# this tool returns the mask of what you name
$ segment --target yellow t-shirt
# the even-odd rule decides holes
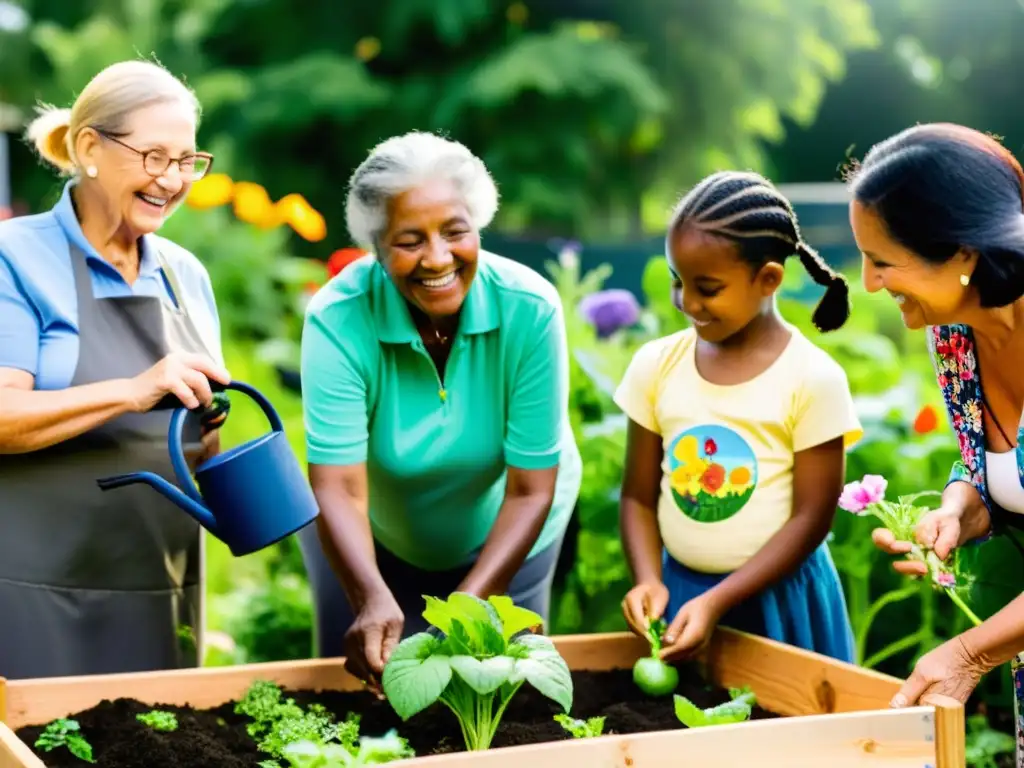
[[[704,573],[729,573],[743,565],[787,522],[792,512],[792,475],[794,454],[842,435],[847,448],[861,438],[863,431],[855,411],[845,371],[828,355],[791,326],[792,338],[774,363],[758,376],[742,384],[722,386],[707,382],[695,367],[696,334],[691,328],[647,343],[636,352],[615,395],[615,401],[631,420],[663,437],[662,478],[657,512],[661,537],[668,552],[681,564]]]

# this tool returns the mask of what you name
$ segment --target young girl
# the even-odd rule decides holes
[[[693,327],[643,345],[636,353],[614,398],[629,418],[625,479],[622,488],[620,518],[623,544],[636,585],[623,600],[624,615],[634,631],[643,635],[650,620],[664,616],[669,623],[662,658],[679,659],[700,653],[718,623],[852,662],[852,634],[839,579],[825,542],[845,479],[845,450],[863,435],[843,369],[777,313],[774,297],[783,280],[785,259],[795,253],[815,282],[827,287],[812,319],[821,332],[839,328],[849,316],[848,285],[802,240],[791,205],[767,179],[753,173],[719,172],[704,180],[676,206],[667,233],[668,260],[673,279],[672,300]]]

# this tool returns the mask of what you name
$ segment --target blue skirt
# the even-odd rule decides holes
[[[720,622],[724,626],[765,637],[854,664],[854,641],[842,587],[827,545],[824,541],[792,575],[729,611]],[[726,578],[730,574],[708,574],[694,571],[679,563],[666,552],[663,556],[663,580],[670,594],[669,604],[665,618],[669,622],[685,603],[710,589]]]

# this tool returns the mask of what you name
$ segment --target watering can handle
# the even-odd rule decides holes
[[[171,462],[179,483],[185,493],[196,502],[202,504],[203,499],[193,479],[185,458],[183,446],[183,429],[186,417],[191,412],[181,404],[172,414],[168,431],[168,449]],[[252,386],[239,381],[234,381],[222,386],[222,390],[235,390],[247,395],[259,405],[269,420],[272,431],[283,432],[284,428],[280,417],[267,398]]]

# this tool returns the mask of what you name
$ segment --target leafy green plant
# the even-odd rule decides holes
[[[983,713],[967,717],[966,752],[966,763],[973,768],[999,768],[998,758],[1004,755],[1013,755],[1015,748],[1015,739],[1008,734],[992,729],[989,724],[987,718]]]
[[[294,742],[283,749],[283,756],[291,768],[359,768],[366,766],[384,764],[416,755],[405,740],[393,729],[381,737],[359,737],[357,748],[340,744],[324,744],[309,740]]]
[[[417,633],[403,640],[394,650],[385,666],[382,678],[383,691],[395,712],[405,721],[439,701],[451,710],[458,720],[468,750],[483,750],[489,747],[508,703],[525,681],[569,712],[573,696],[573,683],[568,667],[549,638],[524,631],[542,625],[542,618],[534,612],[515,606],[509,597],[493,596],[485,601],[472,595],[455,592],[445,600],[425,595],[426,607],[422,616],[444,636],[439,637],[430,632]]]
[[[61,718],[48,723],[41,735],[37,739],[34,745],[36,749],[49,752],[62,747],[67,748],[70,753],[79,759],[91,763],[95,763],[92,746],[81,732],[81,728],[79,722],[73,719]]]
[[[312,703],[306,711],[290,698],[283,698],[281,689],[270,681],[255,681],[235,707],[235,713],[247,715],[253,720],[246,727],[250,736],[257,740],[257,748],[275,758],[284,758],[286,748],[295,743],[307,741],[322,745],[337,744],[351,751],[357,742],[359,730],[359,715],[350,713],[344,722],[338,724],[332,715],[321,705]],[[266,768],[276,763],[265,761],[262,765]]]
[[[678,671],[659,657],[662,646],[662,638],[667,628],[667,624],[662,617],[650,622],[647,632],[647,637],[650,644],[651,652],[649,656],[638,659],[633,668],[633,680],[640,689],[649,695],[656,696],[663,696],[672,693],[678,685],[679,681]]]
[[[554,720],[575,738],[592,738],[602,735],[605,722],[605,717],[601,716],[589,718],[585,720],[577,719],[565,714],[561,713],[554,715]]]
[[[174,731],[178,728],[178,721],[176,716],[173,712],[158,710],[152,710],[146,713],[141,713],[136,716],[137,720],[156,730],[169,732]]]
[[[688,699],[678,694],[674,696],[675,713],[680,722],[689,728],[693,728],[747,721],[757,700],[754,694],[748,687],[741,689],[729,689],[731,700],[719,705],[704,709],[700,709]]]

